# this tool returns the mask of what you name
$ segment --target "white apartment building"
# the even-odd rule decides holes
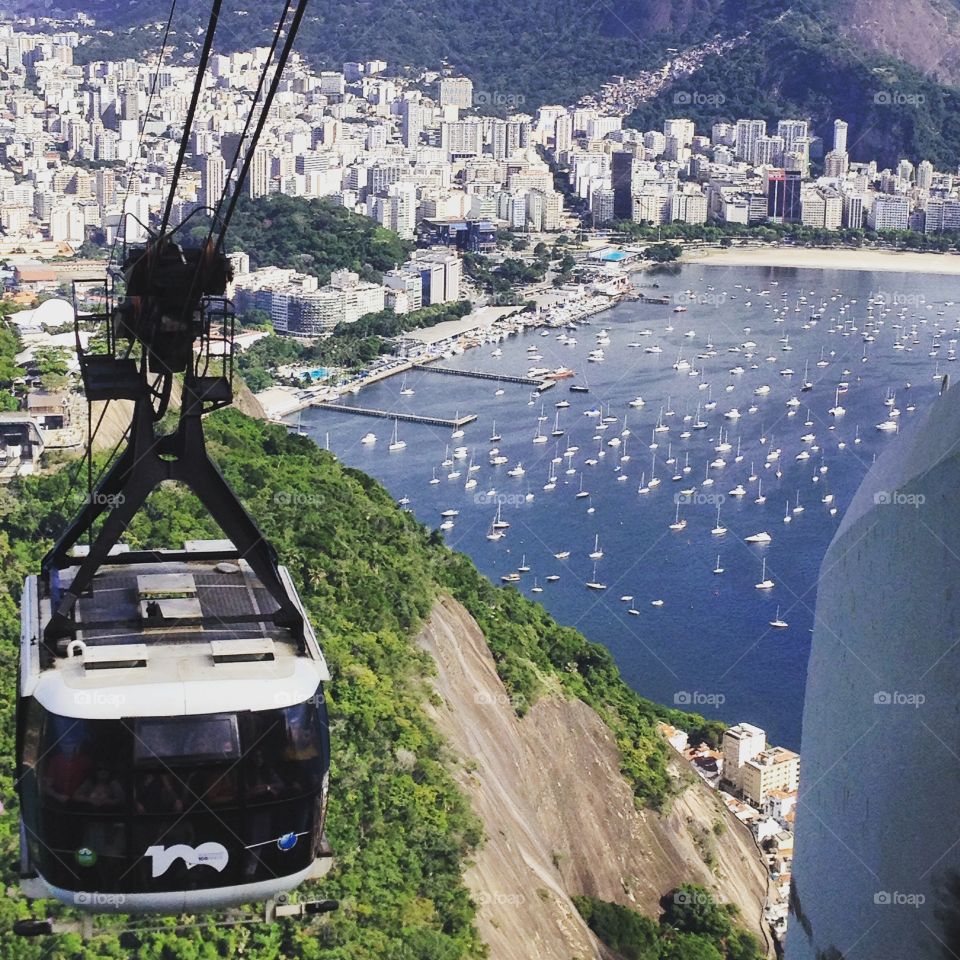
[[[463,110],[469,109],[473,106],[474,96],[473,82],[469,78],[463,77],[449,77],[440,79],[439,86],[439,103],[441,108],[451,106]]]
[[[727,729],[724,733],[722,744],[723,760],[723,779],[729,782],[737,789],[742,789],[744,765],[750,760],[763,752],[766,746],[766,735],[764,730],[749,723],[741,723]]]
[[[886,230],[908,230],[911,205],[908,197],[900,195],[877,194],[868,213],[867,221],[870,229],[879,231]]]

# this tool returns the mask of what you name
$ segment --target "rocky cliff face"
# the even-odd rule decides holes
[[[942,83],[953,85],[960,83],[960,10],[954,0],[854,0],[849,3],[838,4],[837,10],[842,32],[865,48],[903,60]]]
[[[581,702],[547,696],[536,703],[522,720],[517,718],[479,627],[460,604],[446,598],[438,602],[418,641],[437,663],[436,697],[428,708],[453,751],[458,778],[485,827],[486,840],[465,876],[479,906],[478,927],[495,960],[599,958],[608,956],[577,913],[570,897],[583,893],[627,905],[656,917],[660,897],[683,881],[697,882],[739,907],[744,923],[766,943],[760,917],[766,890],[766,873],[749,832],[726,812],[713,792],[692,778],[666,815],[636,810],[630,786],[620,774],[618,750],[611,732],[592,709]],[[715,851],[712,869],[703,859],[707,846]],[[678,760],[677,777],[691,777]],[[722,822],[722,835],[716,839],[712,828]]]

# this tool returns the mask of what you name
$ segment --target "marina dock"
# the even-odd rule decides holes
[[[477,416],[473,414],[454,418],[441,418],[401,412],[394,412],[371,408],[357,407],[343,404],[327,402],[315,402],[310,405],[315,408],[370,417],[458,429],[477,420]]]
[[[474,370],[466,370],[446,367],[435,364],[413,363],[412,368],[419,371],[433,372],[446,375],[457,376],[526,385],[535,387],[539,389],[545,389],[544,385],[547,381],[543,379],[523,376],[504,374]]]

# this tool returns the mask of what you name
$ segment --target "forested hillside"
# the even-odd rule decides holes
[[[276,194],[253,201],[243,197],[230,224],[227,245],[229,251],[243,251],[250,255],[252,269],[271,265],[294,269],[317,276],[321,285],[328,283],[332,270],[348,268],[366,279],[374,278],[406,261],[413,245],[368,217],[358,215],[332,200],[303,198]],[[206,238],[206,227],[199,225],[193,229],[198,239]]]
[[[624,685],[607,650],[558,625],[540,607],[511,590],[495,589],[473,566],[399,508],[375,481],[340,464],[309,440],[229,411],[209,419],[208,432],[212,453],[297,580],[333,673],[329,696],[334,748],[329,833],[338,861],[321,894],[342,899],[343,909],[322,925],[191,929],[187,934],[147,932],[121,945],[112,931],[85,947],[67,937],[53,945],[9,939],[11,919],[25,915],[28,905],[14,894],[0,902],[0,957],[205,957],[242,955],[259,960],[291,956],[357,960],[454,958],[479,954],[481,947],[473,923],[474,907],[461,878],[466,859],[481,840],[479,825],[450,776],[444,744],[422,710],[433,662],[414,645],[412,635],[440,592],[453,593],[478,618],[521,713],[548,687],[588,701],[611,726],[622,753],[622,768],[640,805],[657,808],[669,803],[672,785],[667,773],[668,749],[655,730],[662,717],[715,740],[718,725],[647,702]],[[68,467],[50,476],[24,479],[0,493],[0,711],[0,792],[7,810],[0,820],[0,878],[7,888],[15,884],[16,804],[12,788],[14,692],[18,634],[17,598],[23,578],[82,499]],[[167,486],[157,491],[129,530],[128,541],[135,546],[176,544],[187,538],[218,533],[192,496]]]
[[[927,158],[949,169],[960,155],[960,98],[955,87],[939,85],[921,52],[935,45],[938,63],[960,62],[960,26],[960,11],[948,0],[914,0],[920,29],[933,30],[938,19],[950,25],[932,37],[907,29],[909,15],[898,7],[905,61],[891,32],[863,28],[874,17],[890,26],[890,0],[858,0],[855,18],[842,0],[798,0],[788,5],[765,0],[682,0],[627,0],[614,4],[583,5],[575,0],[460,0],[454,16],[444,0],[383,0],[349,3],[344,0],[312,0],[296,48],[316,66],[339,69],[345,60],[385,59],[393,71],[442,68],[471,76],[478,92],[527,112],[545,103],[571,103],[616,76],[658,67],[676,51],[717,35],[734,36],[750,31],[749,41],[721,57],[709,58],[703,69],[644,106],[632,117],[634,126],[658,129],[666,117],[691,114],[703,124],[731,117],[812,117],[817,134],[829,136],[831,120],[839,115],[849,122],[853,159],[878,157],[886,165],[902,157]],[[158,49],[163,26],[157,7],[125,0],[91,0],[81,6],[110,30],[97,32],[77,52],[77,61],[134,56],[144,49]],[[221,49],[264,44],[280,4],[227,4],[217,33]],[[206,21],[209,0],[180,0],[175,38],[179,55],[197,46],[196,24]],[[938,74],[949,83],[960,74],[960,68],[944,67]],[[63,9],[78,9],[81,4],[60,0]],[[23,0],[6,0],[18,9]]]

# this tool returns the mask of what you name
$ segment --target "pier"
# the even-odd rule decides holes
[[[357,407],[343,404],[327,402],[315,402],[310,405],[315,408],[370,417],[458,429],[477,420],[477,416],[473,414],[454,418],[441,418],[401,412],[394,412],[371,408]]]
[[[435,364],[414,363],[411,368],[421,371],[433,372],[446,375],[472,378],[526,385],[541,388],[546,381],[542,379],[525,376],[512,375],[473,370],[466,370],[446,367]]]

